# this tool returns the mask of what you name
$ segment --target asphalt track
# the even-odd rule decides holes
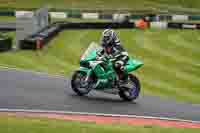
[[[72,91],[70,87],[70,83],[68,78],[60,77],[52,77],[48,75],[29,72],[24,72],[16,70],[6,69],[0,69],[0,108],[13,109],[25,109],[32,110],[30,109],[43,110],[48,110],[67,111],[78,112],[99,113],[110,114],[133,115],[143,116],[162,117],[166,117],[176,119],[183,119],[187,120],[200,121],[200,105],[195,105],[183,103],[178,103],[172,100],[162,99],[158,97],[148,96],[140,96],[140,98],[134,102],[124,102],[117,96],[100,92],[92,91],[88,96],[82,97],[77,96]]]

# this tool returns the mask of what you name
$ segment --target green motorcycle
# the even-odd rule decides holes
[[[139,95],[141,86],[139,81],[137,77],[130,73],[141,67],[143,64],[142,62],[134,59],[130,59],[125,67],[124,71],[125,81],[123,82],[119,82],[117,73],[116,72],[113,66],[113,63],[114,59],[98,60],[96,60],[96,53],[99,48],[99,47],[93,44],[89,46],[89,47],[83,55],[80,61],[80,68],[73,73],[71,81],[71,87],[75,93],[76,93],[80,96],[83,96],[88,94],[91,90],[95,90],[102,91],[114,94],[118,94],[123,100],[127,101],[131,101],[136,99]],[[98,79],[105,79],[105,82],[98,83]],[[102,63],[106,64],[106,67],[102,67]]]

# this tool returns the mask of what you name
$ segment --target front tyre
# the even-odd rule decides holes
[[[90,86],[90,84],[85,81],[85,80],[87,76],[88,75],[84,72],[80,71],[75,71],[73,75],[72,74],[71,85],[73,91],[80,96],[82,96],[86,95],[91,91]]]
[[[129,74],[128,81],[126,85],[122,85],[119,92],[119,95],[123,100],[128,101],[132,101],[138,98],[138,97],[140,93],[140,83],[137,77],[131,74]]]

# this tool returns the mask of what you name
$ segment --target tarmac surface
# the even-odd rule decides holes
[[[165,117],[175,119],[182,119],[187,120],[200,121],[200,105],[195,105],[184,103],[179,103],[172,100],[167,99],[163,99],[159,97],[153,96],[140,96],[136,101],[132,102],[125,102],[121,100],[119,96],[108,94],[101,92],[93,91],[87,96],[82,97],[78,96],[71,90],[69,78],[60,77],[52,76],[46,74],[23,71],[8,69],[0,69],[0,109],[25,109],[32,110],[30,109],[39,110],[50,110],[65,111],[80,112],[97,113],[110,114],[131,115],[144,116],[161,117]]]

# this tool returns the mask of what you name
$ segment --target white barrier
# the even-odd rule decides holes
[[[150,28],[157,28],[164,29],[168,28],[167,23],[168,22],[151,22],[150,24]]]
[[[99,19],[99,14],[97,13],[82,13],[82,18],[85,19]]]
[[[197,27],[197,25],[195,24],[184,24],[183,23],[182,28],[187,29],[196,29]]]
[[[113,20],[116,21],[123,21],[125,18],[126,17],[131,15],[128,13],[121,14],[115,13],[117,14],[113,14]]]
[[[68,17],[67,14],[68,13],[62,12],[50,12],[50,17],[59,19],[63,19]]]
[[[34,16],[34,12],[32,11],[16,11],[15,14],[16,18],[23,18],[21,17],[26,18],[32,18]]]
[[[189,20],[189,16],[185,15],[173,15],[172,17],[172,21],[188,21]]]

